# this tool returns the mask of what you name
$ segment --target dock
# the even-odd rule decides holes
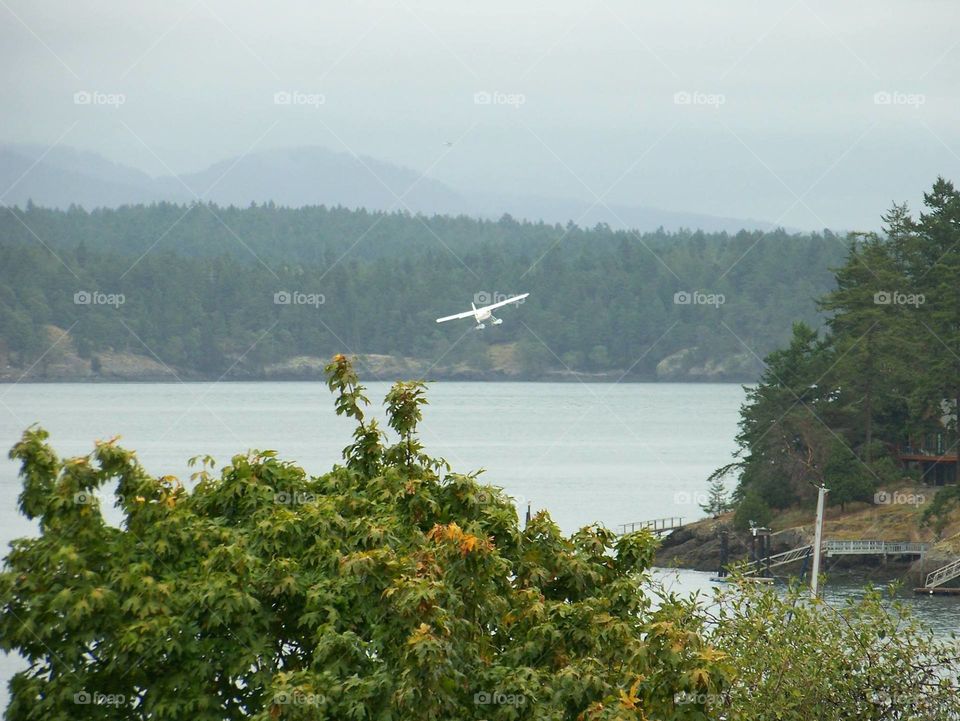
[[[944,584],[960,576],[960,558],[959,558],[933,571],[927,575],[924,586],[914,589],[915,593],[919,594],[938,595],[960,595],[960,588],[944,587]]]

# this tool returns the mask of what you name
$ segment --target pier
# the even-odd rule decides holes
[[[829,557],[857,555],[906,556],[914,555],[924,558],[931,544],[905,541],[887,541],[855,539],[853,540],[825,540],[821,547],[821,553]],[[755,576],[763,571],[810,558],[813,554],[813,545],[806,545],[770,556],[757,556],[754,560],[742,561],[731,569],[746,577]],[[936,586],[960,575],[960,558],[958,560],[928,575],[927,586],[931,586],[931,579],[936,576]],[[960,593],[960,589],[951,589],[952,592]],[[926,589],[916,589],[918,593]],[[941,593],[948,591],[944,588]]]
[[[960,595],[960,588],[947,588],[942,585],[960,576],[960,557],[952,562],[945,565],[935,570],[927,575],[924,586],[914,589],[915,593],[920,594],[927,594]]]
[[[749,562],[749,567],[742,570],[742,575],[749,576],[756,574],[761,570],[766,570],[805,559],[811,556],[813,547],[812,545],[808,545],[790,550],[764,558],[759,559],[755,562]]]
[[[655,519],[621,524],[618,526],[621,530],[621,535],[634,532],[640,530],[648,530],[657,535],[668,533],[683,527],[683,517],[666,517]]]
[[[829,540],[824,543],[823,549],[828,557],[847,555],[916,555],[922,558],[927,553],[930,544],[924,543],[901,541],[857,540]]]

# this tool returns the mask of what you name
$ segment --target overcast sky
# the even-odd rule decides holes
[[[894,199],[915,206],[938,173],[960,182],[960,4],[955,0],[839,2],[600,0],[596,2],[489,0],[479,3],[450,0],[344,1],[143,0],[133,3],[75,0],[1,0],[2,141],[79,146],[155,175],[199,169],[215,161],[262,149],[310,144],[367,155],[411,167],[461,188],[562,196],[768,220],[796,228],[876,228],[879,215]],[[75,93],[91,93],[91,103],[75,102]]]

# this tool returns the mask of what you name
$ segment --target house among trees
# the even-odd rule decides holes
[[[948,428],[955,424],[956,413],[950,411],[951,402],[944,400],[943,405],[944,414],[940,421],[941,429],[933,432],[929,432],[908,438],[907,442],[899,448],[897,455],[905,470],[919,470],[921,480],[925,483],[936,485],[956,483],[958,479],[958,457],[955,434],[948,432]]]

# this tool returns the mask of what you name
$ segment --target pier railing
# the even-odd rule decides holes
[[[656,534],[667,533],[680,528],[683,526],[683,517],[666,517],[656,519],[620,524],[621,534],[631,533],[640,530],[649,530]]]
[[[762,558],[755,562],[742,562],[737,568],[742,574],[747,576],[757,574],[760,570],[764,570],[792,563],[806,558],[812,554],[812,545],[808,545],[789,550],[785,552],[773,555],[768,558]]]
[[[960,576],[960,558],[948,564],[935,570],[927,575],[925,583],[925,588],[935,588],[959,576]]]
[[[926,554],[930,544],[925,543],[901,541],[859,540],[827,540],[823,546],[827,556],[848,555],[917,555],[922,556]]]
[[[826,540],[822,546],[822,550],[827,556],[850,555],[925,555],[930,545],[926,543],[899,541],[895,542],[874,540]],[[770,556],[769,559],[762,557],[755,561],[740,561],[730,569],[747,576],[754,575],[767,568],[772,568],[796,562],[812,555],[813,551],[812,545],[807,545]],[[942,584],[960,575],[960,558],[958,560],[930,574],[927,579],[927,586]],[[931,584],[931,580],[935,576],[936,583]]]

